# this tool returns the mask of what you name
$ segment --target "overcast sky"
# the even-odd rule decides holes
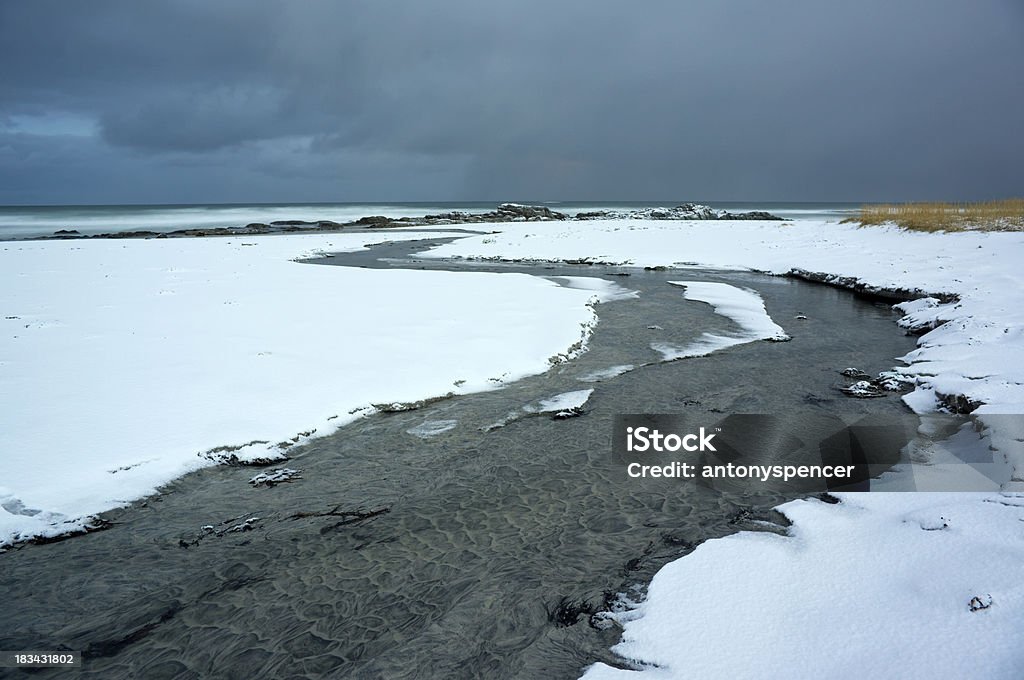
[[[479,200],[658,200],[843,201],[937,199],[965,200],[1024,195],[1024,0],[647,0],[630,2],[534,0],[192,1],[179,2],[0,0],[0,204]]]

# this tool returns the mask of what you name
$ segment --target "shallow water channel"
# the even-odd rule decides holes
[[[751,273],[693,270],[664,272],[615,267],[430,261],[409,256],[440,239],[382,245],[308,264],[513,272],[550,276],[601,276],[640,293],[640,297],[599,304],[598,323],[585,354],[539,375],[488,392],[439,400],[414,410],[368,416],[293,451],[287,466],[301,471],[301,479],[268,488],[251,486],[252,467],[217,467],[176,480],[160,495],[107,515],[114,525],[106,530],[47,545],[30,545],[0,555],[0,649],[78,649],[86,660],[77,676],[101,678],[318,677],[359,678],[574,678],[596,660],[620,664],[609,651],[620,631],[591,617],[622,591],[638,598],[657,568],[707,539],[784,520],[769,509],[788,498],[769,492],[726,493],[689,485],[654,485],[625,481],[610,457],[610,438],[614,414],[692,412],[723,413],[891,413],[902,408],[897,398],[850,400],[836,389],[848,382],[837,371],[853,365],[872,373],[889,368],[915,344],[896,327],[891,308],[830,287]],[[686,344],[703,333],[733,330],[732,323],[701,302],[688,301],[668,280],[715,280],[759,291],[772,318],[792,336],[790,343],[753,342],[700,358],[663,363],[651,343]],[[522,417],[494,430],[486,428],[539,399],[593,386],[584,416],[559,421],[547,416]],[[580,378],[623,364],[638,368],[594,383]],[[69,671],[40,670],[38,677],[59,677]],[[225,531],[254,517],[245,531]],[[26,671],[0,670],[20,678]]]

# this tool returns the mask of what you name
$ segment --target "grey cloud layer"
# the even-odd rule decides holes
[[[396,2],[46,2],[0,3],[0,126],[0,203],[103,201],[562,199],[848,200],[989,197],[1021,193],[1024,107],[1024,12],[1018,0],[919,0],[848,2],[797,1],[549,2],[484,3],[459,0]],[[96,136],[20,129],[17,122],[46,114],[68,115],[95,122]]]

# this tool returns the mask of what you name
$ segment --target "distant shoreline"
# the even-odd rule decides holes
[[[0,240],[11,241],[44,240],[171,238],[192,237],[239,236],[292,233],[330,233],[344,230],[496,223],[523,221],[557,221],[609,219],[702,220],[752,220],[783,221],[783,218],[762,210],[739,212],[716,209],[703,204],[685,203],[670,208],[650,207],[632,210],[598,209],[569,214],[555,211],[547,206],[501,203],[493,210],[481,213],[456,210],[420,216],[391,217],[383,215],[366,215],[350,221],[285,219],[266,222],[251,222],[243,226],[182,228],[169,231],[158,231],[151,229],[136,229],[121,231],[111,231],[95,234],[84,233],[74,226],[58,229],[49,234],[6,238],[0,235]]]

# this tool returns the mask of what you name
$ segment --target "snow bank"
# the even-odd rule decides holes
[[[639,297],[639,291],[632,290],[611,281],[596,277],[570,276],[558,276],[556,277],[546,277],[558,282],[562,282],[569,288],[591,291],[595,293],[596,301],[602,303],[619,300],[632,299]]]
[[[0,480],[0,542],[58,533],[84,526],[82,518],[150,494],[167,481],[218,459],[278,459],[290,444],[330,431],[369,410],[369,405],[488,389],[503,381],[546,371],[551,358],[578,348],[594,318],[589,291],[564,288],[541,278],[517,274],[461,273],[347,268],[296,263],[292,259],[326,251],[353,250],[383,238],[379,233],[229,238],[10,242],[0,244],[0,443],[4,477]],[[387,240],[418,238],[422,234],[388,233]]]
[[[1018,634],[1024,624],[1024,587],[1020,575],[1024,536],[1020,529],[1024,508],[1017,501],[981,494],[843,494],[843,504],[831,505],[815,500],[791,502],[779,508],[794,522],[788,536],[747,532],[701,544],[693,553],[662,568],[651,582],[645,603],[616,617],[626,624],[623,639],[612,651],[650,668],[641,674],[597,663],[583,675],[588,680],[651,678],[759,679],[764,678],[891,678],[931,680],[939,678],[1019,679],[1024,660]]]
[[[536,403],[525,406],[524,410],[530,413],[549,413],[566,412],[582,408],[589,399],[594,390],[592,388],[567,392],[556,395],[552,397],[540,400]]]
[[[740,326],[739,332],[724,335],[705,332],[698,340],[682,348],[668,343],[652,343],[651,347],[662,354],[665,360],[671,360],[703,356],[728,347],[759,340],[785,341],[790,339],[783,329],[775,323],[767,313],[762,298],[754,291],[722,283],[689,281],[672,281],[668,283],[686,288],[684,297],[689,300],[704,302],[714,307],[716,313],[731,319]]]
[[[780,677],[1019,678],[1024,658],[1017,639],[1024,622],[1024,587],[1020,578],[1024,555],[1024,501],[1011,492],[1024,487],[1024,321],[1024,233],[974,232],[936,234],[808,221],[779,224],[751,222],[675,223],[621,221],[544,225],[544,239],[535,225],[507,225],[501,235],[462,240],[430,252],[435,256],[597,261],[644,266],[679,266],[790,272],[842,286],[931,298],[901,305],[903,326],[925,332],[901,372],[915,376],[917,387],[905,400],[918,413],[934,409],[940,401],[958,397],[980,417],[989,444],[1008,461],[1013,479],[997,494],[842,494],[839,505],[804,500],[780,508],[793,522],[787,536],[746,532],[702,544],[691,554],[664,567],[653,580],[644,603],[619,617],[624,626],[623,640],[614,650],[653,678],[749,678]],[[597,663],[584,676],[590,680],[631,677],[636,673]]]
[[[671,281],[667,283],[685,288],[684,298],[704,302],[714,307],[716,313],[727,317],[738,323],[748,336],[758,339],[785,341],[790,339],[783,329],[773,321],[767,313],[762,299],[756,291],[740,288],[723,283],[690,281]]]
[[[594,390],[592,388],[567,392],[532,402],[508,413],[498,420],[482,428],[481,431],[488,432],[502,428],[529,416],[544,415],[550,414],[556,419],[564,419],[576,417],[583,415],[583,407],[587,402]]]
[[[911,365],[900,370],[916,378],[918,388],[905,399],[918,412],[935,408],[938,399],[962,395],[972,405],[981,404],[975,414],[1023,414],[1024,410],[1024,272],[1024,232],[996,232],[922,233],[887,227],[866,228],[821,221],[767,222],[749,221],[678,222],[613,220],[592,222],[493,225],[503,233],[463,239],[429,251],[424,256],[532,260],[583,260],[653,267],[658,266],[751,270],[782,274],[797,270],[835,284],[872,291],[900,291],[910,297],[932,298],[903,308],[907,315],[901,323],[908,328],[937,328],[921,337],[918,348],[902,359]],[[1019,483],[1006,488],[1024,488],[1024,443],[1024,433],[1005,433],[1005,428],[993,433],[993,441],[1008,460]]]

